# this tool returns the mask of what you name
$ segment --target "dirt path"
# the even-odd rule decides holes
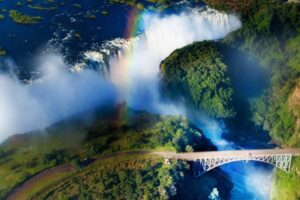
[[[13,190],[12,191],[9,195],[8,194],[7,200],[19,200],[20,195],[27,191],[33,186],[40,181],[44,179],[50,178],[55,176],[58,174],[66,172],[70,172],[74,169],[71,164],[66,164],[59,166],[49,169],[47,169],[41,172],[24,182]]]
[[[67,172],[71,172],[74,170],[73,165],[69,163],[67,164],[62,165],[48,169],[47,169],[35,175],[18,186],[9,193],[6,199],[9,200],[21,200],[21,196],[31,188],[41,181],[41,180],[45,180],[49,178],[54,177],[59,174],[62,173]],[[154,152],[146,151],[130,151],[126,152],[118,152],[94,158],[92,162],[88,164],[114,157],[132,155],[142,155],[151,154]]]

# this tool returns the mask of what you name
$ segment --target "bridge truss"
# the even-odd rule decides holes
[[[225,164],[238,161],[255,161],[267,163],[272,165],[286,172],[289,172],[291,167],[292,155],[290,154],[267,155],[252,155],[250,154],[246,156],[219,157],[211,157],[198,159],[194,161],[193,166],[194,176],[199,176],[208,171]]]

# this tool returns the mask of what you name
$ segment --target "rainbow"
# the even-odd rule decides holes
[[[137,32],[139,28],[139,27],[142,17],[143,12],[136,7],[134,7],[134,8],[130,10],[128,16],[127,21],[127,25],[125,31],[125,38],[128,39],[135,37]]]
[[[123,58],[121,63],[122,67],[122,77],[123,81],[125,84],[125,89],[127,90],[130,88],[130,84],[131,84],[129,79],[131,71],[132,62],[134,59],[132,58],[134,54],[136,41],[132,39],[137,36],[137,35],[142,25],[142,21],[143,11],[142,11],[136,7],[134,7],[129,11],[127,19],[127,23],[125,31],[124,36],[125,39],[130,40],[128,50],[126,53],[126,58]],[[126,103],[122,103],[118,108],[118,115],[117,117],[120,124],[118,125],[122,125],[123,122],[127,120],[128,116],[128,111],[127,106],[126,104],[130,103],[131,99],[129,90],[124,93],[127,95],[125,97]]]

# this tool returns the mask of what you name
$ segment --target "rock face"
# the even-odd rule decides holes
[[[186,47],[175,51],[161,63],[160,69],[162,77],[162,84],[163,94],[168,98],[174,100],[178,100],[182,99],[193,107],[199,109],[206,111],[210,115],[214,117],[229,117],[235,115],[231,104],[233,91],[231,87],[231,82],[227,74],[227,66],[223,63],[221,54],[219,53],[215,42],[203,42],[195,43]]]

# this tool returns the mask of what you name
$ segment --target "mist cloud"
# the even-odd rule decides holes
[[[40,58],[40,66],[43,70],[43,74],[40,80],[28,85],[23,84],[17,79],[11,75],[5,74],[0,74],[0,142],[11,135],[44,128],[58,121],[77,113],[92,109],[109,102],[112,103],[117,99],[116,91],[112,84],[104,80],[95,72],[87,70],[80,73],[72,73],[68,71],[61,57],[57,55],[49,55]]]
[[[43,74],[40,80],[29,85],[25,85],[13,77],[6,75],[0,75],[0,142],[4,139],[13,134],[44,128],[58,121],[77,113],[94,108],[103,104],[124,101],[131,107],[138,110],[145,110],[153,113],[166,114],[185,114],[185,109],[183,105],[175,105],[171,103],[162,101],[159,91],[159,64],[164,59],[175,49],[183,47],[196,41],[211,40],[219,39],[226,36],[229,33],[239,28],[241,24],[237,17],[209,9],[202,11],[197,10],[176,15],[163,16],[146,13],[143,14],[144,33],[137,37],[132,39],[126,50],[119,56],[111,58],[110,66],[110,73],[105,81],[97,72],[86,70],[79,73],[70,73],[64,63],[61,57],[57,55],[41,56],[39,65],[43,70]],[[94,52],[92,56],[98,56],[96,60],[104,57]]]
[[[210,40],[216,40],[224,37],[229,33],[241,27],[241,23],[236,16],[213,10],[212,9],[202,10],[195,9],[195,10],[177,15],[161,16],[160,15],[145,13],[142,16],[142,21],[144,32],[139,37],[132,39],[131,47],[120,56],[115,58],[112,62],[111,71],[110,75],[113,82],[119,87],[124,99],[130,106],[134,108],[162,114],[180,114],[184,113],[184,106],[180,105],[176,105],[164,102],[160,99],[159,88],[159,66],[162,61],[175,50],[183,47],[197,41]]]

